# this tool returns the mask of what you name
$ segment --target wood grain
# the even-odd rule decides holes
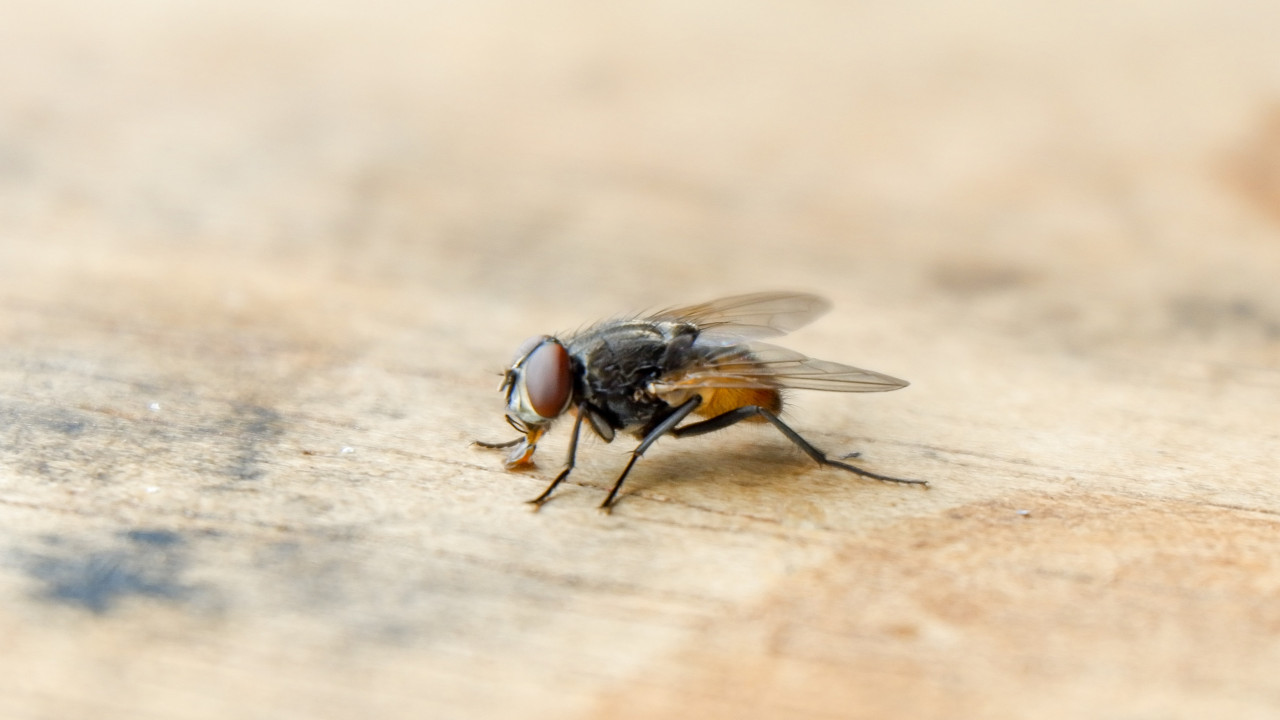
[[[0,715],[6,718],[1275,717],[1280,706],[1280,501],[1274,457],[1280,433],[1280,84],[1273,45],[1280,9],[1247,3],[1166,6],[989,2],[965,5],[465,3],[124,3],[9,3],[0,33],[0,658]],[[539,514],[525,506],[560,465],[567,432],[552,431],[532,472],[510,473],[471,439],[506,439],[496,375],[526,335],[570,330],[611,315],[776,287],[828,295],[836,309],[786,342],[804,353],[908,378],[910,389],[861,397],[795,393],[788,418],[816,444],[884,473],[930,479],[929,491],[871,483],[813,466],[767,426],[657,444],[637,467],[612,517],[594,510],[625,458],[626,442],[585,444],[576,475]]]

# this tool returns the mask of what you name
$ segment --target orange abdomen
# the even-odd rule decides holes
[[[698,415],[713,417],[744,406],[756,405],[776,413],[782,410],[782,398],[778,390],[767,388],[709,388],[700,391],[702,402],[695,412]],[[765,419],[757,416],[750,419],[754,421],[761,421]]]

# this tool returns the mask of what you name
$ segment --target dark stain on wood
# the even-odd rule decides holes
[[[234,426],[233,432],[237,440],[237,450],[225,472],[232,477],[241,480],[258,480],[266,473],[262,465],[264,452],[274,444],[284,432],[282,417],[277,411],[267,407],[256,405],[238,406],[231,422]]]
[[[38,596],[47,601],[78,607],[98,615],[109,613],[124,599],[142,597],[182,603],[197,592],[197,588],[184,582],[182,578],[188,564],[186,543],[181,535],[168,530],[138,529],[118,533],[105,542],[54,536],[44,538],[43,548],[23,556],[26,573],[41,584]]]

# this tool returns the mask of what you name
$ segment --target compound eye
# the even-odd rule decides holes
[[[551,339],[549,335],[536,335],[528,338],[522,342],[516,351],[512,360],[512,365],[517,365],[531,353],[537,347]]]
[[[530,406],[538,416],[548,419],[554,418],[561,414],[567,406],[572,388],[572,377],[570,356],[562,345],[554,341],[545,341],[532,351],[522,365],[522,378]]]

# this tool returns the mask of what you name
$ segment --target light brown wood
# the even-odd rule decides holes
[[[0,713],[4,718],[1275,717],[1280,711],[1280,290],[1280,89],[1275,40],[1280,6],[1258,3],[744,4],[155,2],[8,4],[0,28],[0,601]],[[865,468],[933,481],[928,491],[872,483],[814,466],[766,426],[658,444],[638,465],[613,516],[596,513],[629,445],[585,442],[576,474],[539,514],[527,508],[564,458],[566,427],[551,432],[532,472],[512,473],[471,439],[506,439],[496,375],[525,336],[567,330],[615,314],[779,287],[828,295],[836,309],[785,342],[800,351],[909,379],[908,390],[859,396],[795,393],[788,418],[829,452],[861,451]]]

